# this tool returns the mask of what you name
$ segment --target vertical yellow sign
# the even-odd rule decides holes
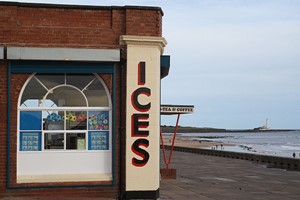
[[[160,57],[166,44],[165,38],[157,37],[125,36],[121,36],[121,44],[127,45],[127,65],[126,114],[126,194],[135,194],[134,196],[141,194],[158,193],[159,187],[159,155],[160,147],[159,142],[160,120]]]

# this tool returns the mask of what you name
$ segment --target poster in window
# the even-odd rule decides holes
[[[85,143],[85,139],[77,139],[77,149],[80,150],[85,150],[86,148],[84,147],[86,147]]]
[[[89,111],[88,114],[88,124],[89,130],[109,130],[109,112],[107,111]]]
[[[20,151],[41,151],[41,133],[39,132],[21,132],[20,135]]]
[[[89,150],[109,150],[109,132],[99,131],[97,132],[89,132]]]

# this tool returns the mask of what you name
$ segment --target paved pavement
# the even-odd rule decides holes
[[[210,156],[180,152],[173,152],[173,158],[169,167],[170,168],[177,168],[177,179],[165,179],[161,180],[160,191],[160,199],[193,200],[278,200],[300,200],[300,171],[288,171],[276,168],[268,168],[264,165],[249,161],[236,159]],[[161,166],[165,167],[163,160],[161,156]]]
[[[249,161],[221,157],[209,156],[198,154],[179,152],[174,151],[173,158],[169,167],[177,169],[177,179],[162,179],[160,187],[160,200],[168,199],[181,200],[300,200],[300,171],[288,171],[276,168],[268,168],[264,165]],[[33,198],[8,198],[3,199],[10,200],[32,200]],[[161,166],[165,167],[163,160],[161,156]],[[72,198],[74,200],[81,200],[84,198]],[[55,198],[60,200],[71,198]],[[170,151],[166,151],[168,156]],[[42,198],[34,198],[36,199],[44,199]]]

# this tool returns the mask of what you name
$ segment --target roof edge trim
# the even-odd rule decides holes
[[[51,48],[29,47],[7,47],[7,54],[6,58],[9,60],[42,60],[65,61],[94,61],[115,62],[120,62],[120,49],[91,49],[69,48]]]

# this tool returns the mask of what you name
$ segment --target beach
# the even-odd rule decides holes
[[[212,148],[217,148],[217,147],[221,149],[221,147],[222,145],[224,149],[227,146],[236,146],[233,144],[231,144],[213,141],[205,140],[193,140],[193,138],[184,136],[176,135],[176,138],[174,144],[176,146],[182,147],[199,148],[211,149]],[[165,145],[172,145],[173,137],[173,135],[163,135],[164,146]]]
[[[300,158],[300,133],[299,129],[294,131],[279,131],[257,132],[220,132],[198,133],[177,133],[176,136],[175,146],[184,147],[188,147],[204,149],[211,149],[228,151],[235,152],[250,153],[255,154],[276,156],[285,157],[293,157],[295,153],[295,158]],[[164,133],[163,136],[165,145],[171,145],[172,143],[173,133]]]

